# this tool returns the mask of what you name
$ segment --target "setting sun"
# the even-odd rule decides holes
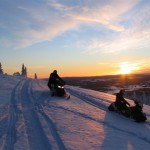
[[[127,63],[129,62],[124,62],[120,64],[120,71],[118,71],[122,74],[128,74],[135,70],[136,67],[134,65],[130,64]]]

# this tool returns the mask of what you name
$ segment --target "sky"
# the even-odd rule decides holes
[[[0,0],[0,60],[4,73],[12,74],[15,72],[21,72],[22,63],[27,67],[28,75],[30,77],[34,77],[35,72],[39,78],[49,77],[49,74],[55,69],[57,70],[59,75],[63,77],[74,76],[91,76],[108,75],[128,73],[150,73],[150,50],[149,52],[150,44],[150,0],[67,0],[38,0],[34,1],[28,0]]]

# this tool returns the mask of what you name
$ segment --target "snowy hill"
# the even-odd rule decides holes
[[[146,123],[137,123],[130,119],[108,111],[107,108],[110,103],[115,100],[115,96],[108,94],[76,87],[66,86],[67,90],[71,96],[70,100],[63,98],[55,97],[51,97],[45,81],[39,80],[27,79],[19,77],[8,76],[0,75],[0,149],[3,150],[142,150],[148,150],[150,146],[150,107],[145,105],[144,106],[144,111],[146,114],[148,119]],[[132,106],[132,100],[128,100]]]

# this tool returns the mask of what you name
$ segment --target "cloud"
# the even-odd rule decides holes
[[[149,19],[150,13],[150,5],[148,6],[143,5],[141,8],[142,9],[137,12],[136,12],[134,16],[129,16],[125,19],[127,19],[126,24],[128,24],[129,23],[128,20],[130,20],[130,26],[129,24],[124,31],[122,31],[115,35],[116,34],[109,34],[108,36],[107,31],[103,38],[96,39],[92,39],[87,42],[88,47],[86,51],[84,51],[90,54],[94,54],[99,52],[102,53],[112,53],[116,54],[116,53],[124,51],[141,50],[145,48],[150,48],[150,17]]]
[[[7,6],[4,1],[5,8],[3,8],[4,19],[0,19],[2,20],[0,24],[0,30],[3,30],[3,34],[1,34],[0,38],[0,42],[2,45],[6,45],[12,47],[25,47],[33,44],[38,42],[42,42],[42,41],[51,39],[57,36],[66,31],[76,27],[76,22],[75,22],[70,18],[65,16],[59,12],[57,12],[54,8],[47,4],[47,1],[37,1],[41,3],[27,1],[23,3],[20,3],[22,2],[16,0],[13,4],[11,9],[7,9],[12,4],[8,2],[6,2],[10,4]]]
[[[136,30],[130,29],[126,30],[124,24],[120,22],[123,21],[122,16],[129,11],[138,4],[139,0],[131,0],[125,1],[113,0],[110,2],[101,1],[97,0],[89,1],[91,0],[78,0],[74,2],[62,0],[40,0],[36,1],[24,0],[23,1],[15,0],[12,2],[8,0],[0,2],[0,6],[1,14],[4,14],[0,18],[0,31],[2,31],[0,37],[0,41],[1,45],[6,45],[12,47],[24,47],[29,46],[35,43],[41,42],[46,40],[50,40],[58,36],[67,31],[75,28],[79,28],[81,24],[93,23],[100,24],[105,27],[105,30],[111,30],[120,33],[119,37],[115,37],[114,39],[104,40],[96,40],[96,39],[89,41],[88,51],[97,52],[103,50],[106,52],[112,52],[117,51],[128,48],[134,47],[133,45],[137,43],[141,40],[141,37],[137,38],[138,34],[137,32],[139,28]],[[146,34],[148,40],[149,42],[149,27],[146,28],[141,35],[143,39]],[[127,33],[132,33],[132,39],[130,38],[131,36]],[[138,19],[135,19],[134,22],[137,23]],[[143,18],[146,12],[143,12]],[[130,39],[130,43],[128,42]]]
[[[115,37],[114,37],[110,39],[105,40],[101,39],[93,39],[88,42],[87,50],[85,52],[89,53],[90,54],[94,54],[99,52],[102,53],[113,53],[115,54],[119,52],[126,51],[130,51],[144,48],[148,48],[150,46],[149,44],[150,38],[149,34],[150,35],[149,29],[147,32],[142,34],[140,31],[133,32],[132,34],[128,33],[130,34],[124,33],[119,36]],[[147,38],[145,34],[149,33],[147,36]]]
[[[103,25],[107,28],[116,31],[124,31],[124,26],[118,22],[120,21],[122,15],[128,11],[133,7],[140,1],[138,0],[132,0],[124,1],[112,0],[114,1],[103,3],[106,1],[100,1],[94,5],[94,1],[92,4],[93,5],[85,5],[77,11],[75,12],[80,12],[78,13],[73,12],[72,17],[75,17],[73,18],[83,22],[94,22],[99,23]]]

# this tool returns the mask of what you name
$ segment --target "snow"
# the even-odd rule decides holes
[[[144,105],[144,112],[146,113],[148,120],[144,123],[135,123],[132,119],[126,118],[118,114],[108,111],[107,107],[115,100],[115,96],[110,94],[71,86],[66,86],[66,90],[70,93],[71,97],[69,100],[58,97],[52,97],[47,86],[47,82],[42,80],[32,79],[14,76],[0,75],[0,149],[3,150],[142,150],[148,150],[150,146],[150,106]],[[132,101],[128,99],[128,102],[133,105]]]

